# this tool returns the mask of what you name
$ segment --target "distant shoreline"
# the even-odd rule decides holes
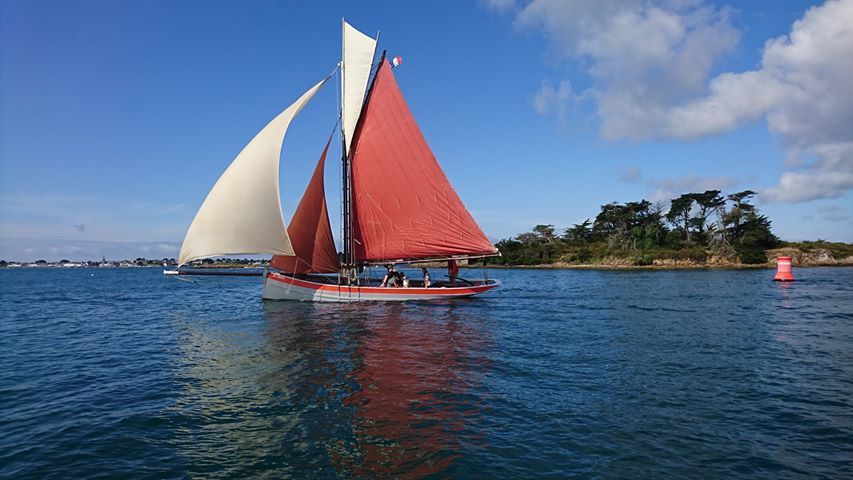
[[[531,268],[554,269],[605,270],[727,270],[754,269],[775,269],[778,257],[790,257],[795,268],[830,266],[834,267],[853,266],[853,255],[844,252],[836,258],[828,249],[816,248],[806,251],[789,246],[765,251],[765,257],[767,261],[762,263],[743,263],[713,256],[708,252],[704,252],[703,258],[673,258],[664,251],[662,256],[657,252],[639,251],[633,256],[614,255],[596,259],[589,263],[578,263],[562,260],[545,263],[527,265],[517,264],[496,264],[488,266],[495,268]]]
[[[594,264],[549,264],[527,265],[486,265],[490,269],[533,269],[556,270],[744,270],[767,269],[776,269],[775,263],[767,263],[765,264],[733,264],[727,265],[709,264],[699,265],[616,265]],[[853,264],[816,264],[794,265],[795,268],[838,267],[853,267]],[[475,265],[467,267],[469,269],[479,269],[483,267]]]

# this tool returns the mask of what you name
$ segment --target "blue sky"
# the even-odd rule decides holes
[[[409,2],[5,1],[0,2],[0,258],[25,260],[176,256],[184,233],[210,187],[248,140],[271,118],[332,69],[340,56],[340,17],[367,33],[381,30],[380,47],[405,59],[395,73],[414,115],[458,193],[489,236],[500,240],[544,222],[562,228],[596,215],[601,203],[665,199],[689,191],[720,188],[729,193],[749,188],[761,192],[757,201],[778,235],[787,240],[818,239],[853,242],[853,94],[848,84],[853,83],[853,1],[714,2],[695,0]],[[281,178],[284,216],[290,218],[336,118],[336,94],[330,83],[300,115],[285,139]],[[335,232],[339,213],[336,162],[328,162],[327,190]]]

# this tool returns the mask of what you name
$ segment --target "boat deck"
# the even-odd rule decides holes
[[[341,286],[346,285],[345,277],[338,275],[300,274],[291,274],[280,272],[276,272],[279,274],[306,281],[328,285]],[[489,280],[470,280],[457,278],[455,284],[447,280],[431,281],[429,288],[450,288],[457,287],[476,286],[489,284]],[[371,287],[380,287],[383,278],[369,277],[360,277],[357,282],[352,286]],[[409,283],[407,288],[424,288],[423,280],[417,280],[409,278]],[[395,287],[385,287],[388,288],[406,288],[399,285]]]
[[[407,287],[380,287],[381,280],[377,278],[360,278],[358,284],[345,285],[344,277],[336,275],[296,275],[271,272],[264,279],[264,298],[271,300],[293,300],[335,302],[424,300],[466,297],[486,292],[498,286],[500,282],[496,280],[470,281],[458,279],[455,286],[448,281],[440,281],[425,289],[422,280],[410,281]]]

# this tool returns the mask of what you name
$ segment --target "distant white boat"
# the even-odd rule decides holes
[[[442,288],[424,288],[413,281],[408,288],[380,288],[378,280],[363,277],[365,267],[382,264],[482,258],[499,254],[464,206],[442,170],[408,108],[391,69],[400,63],[399,56],[390,63],[383,53],[373,69],[377,40],[343,22],[340,129],[342,147],[343,255],[338,257],[328,216],[323,177],[326,154],[332,139],[326,143],[309,184],[288,227],[282,218],[279,185],[279,161],[283,139],[291,122],[335,72],[318,82],[270,122],[243,149],[212,188],[195,217],[183,241],[177,267],[198,259],[222,256],[265,253],[273,255],[270,264],[274,271],[264,276],[263,298],[332,302],[387,301],[465,297],[487,292],[500,284],[494,280],[448,283]]]

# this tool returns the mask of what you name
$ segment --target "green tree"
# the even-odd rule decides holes
[[[778,246],[780,240],[772,233],[770,220],[765,216],[759,214],[757,208],[749,202],[756,192],[748,190],[727,195],[726,199],[732,203],[731,209],[717,206],[718,218],[718,224],[715,241],[717,250],[733,249],[743,263],[766,263],[766,250]]]
[[[666,215],[666,219],[677,229],[681,229],[684,235],[684,240],[689,243],[691,242],[690,228],[691,218],[690,214],[692,209],[694,200],[691,194],[683,194],[679,197],[671,200],[670,210]]]
[[[648,248],[659,244],[665,236],[665,229],[661,220],[660,212],[653,209],[651,203],[645,200],[637,202],[629,202],[625,204],[611,203],[602,206],[600,212],[592,226],[592,233],[599,238],[606,240],[610,246],[622,249]]]
[[[553,225],[538,225],[530,232],[526,232],[518,235],[513,239],[506,239],[501,241],[496,245],[501,252],[505,263],[516,264],[530,264],[550,263],[560,256],[562,245],[557,236]]]
[[[739,226],[739,229],[734,247],[740,258],[742,263],[764,263],[767,261],[766,254],[766,250],[778,246],[780,240],[771,232],[771,222],[766,216],[758,214],[754,209],[745,214]]]
[[[704,261],[709,252],[700,244],[705,243],[715,254],[733,258],[737,255],[744,262],[765,262],[765,250],[777,246],[779,241],[772,233],[769,219],[759,213],[749,200],[756,194],[749,189],[723,197],[719,190],[708,190],[701,193],[686,193],[669,201],[669,211],[664,214],[665,203],[659,202],[654,205],[644,199],[636,202],[619,203],[613,202],[603,205],[594,220],[589,219],[565,229],[562,236],[557,235],[554,225],[535,225],[532,230],[496,243],[503,256],[494,262],[509,264],[532,264],[549,263],[559,258],[574,262],[588,262],[620,251],[641,250],[632,257],[635,264],[644,265],[654,261],[659,252],[647,250],[668,245],[679,248],[679,252],[663,252],[664,256],[682,252],[681,257]],[[684,250],[685,243],[696,247]]]
[[[662,244],[666,235],[666,229],[662,219],[661,210],[646,200],[642,200],[639,202],[630,202],[626,204],[630,215],[628,227],[634,248],[651,248]]]
[[[630,214],[629,209],[624,205],[614,202],[601,206],[601,211],[596,217],[592,227],[593,233],[599,238],[603,239],[612,247],[623,249],[628,247],[629,238],[628,237],[628,226]]]
[[[521,257],[521,251],[523,244],[517,240],[511,239],[503,239],[495,244],[502,255],[496,259],[497,263],[515,265],[524,264]]]
[[[755,211],[755,207],[748,202],[757,192],[749,190],[743,191],[728,195],[726,198],[734,204],[730,210],[726,212],[723,218],[723,223],[733,232],[736,237],[740,229],[740,225],[744,218]]]
[[[695,218],[695,224],[700,235],[704,235],[708,218],[717,208],[725,203],[725,199],[720,194],[721,190],[708,190],[703,193],[696,193],[690,194],[698,208],[698,212]]]
[[[591,241],[593,236],[591,226],[592,224],[589,218],[584,221],[564,230],[563,239],[565,243],[573,245],[580,245],[592,242]]]
[[[544,240],[548,243],[554,243],[556,239],[556,234],[555,230],[554,225],[538,225],[533,228],[533,232],[538,235]]]

